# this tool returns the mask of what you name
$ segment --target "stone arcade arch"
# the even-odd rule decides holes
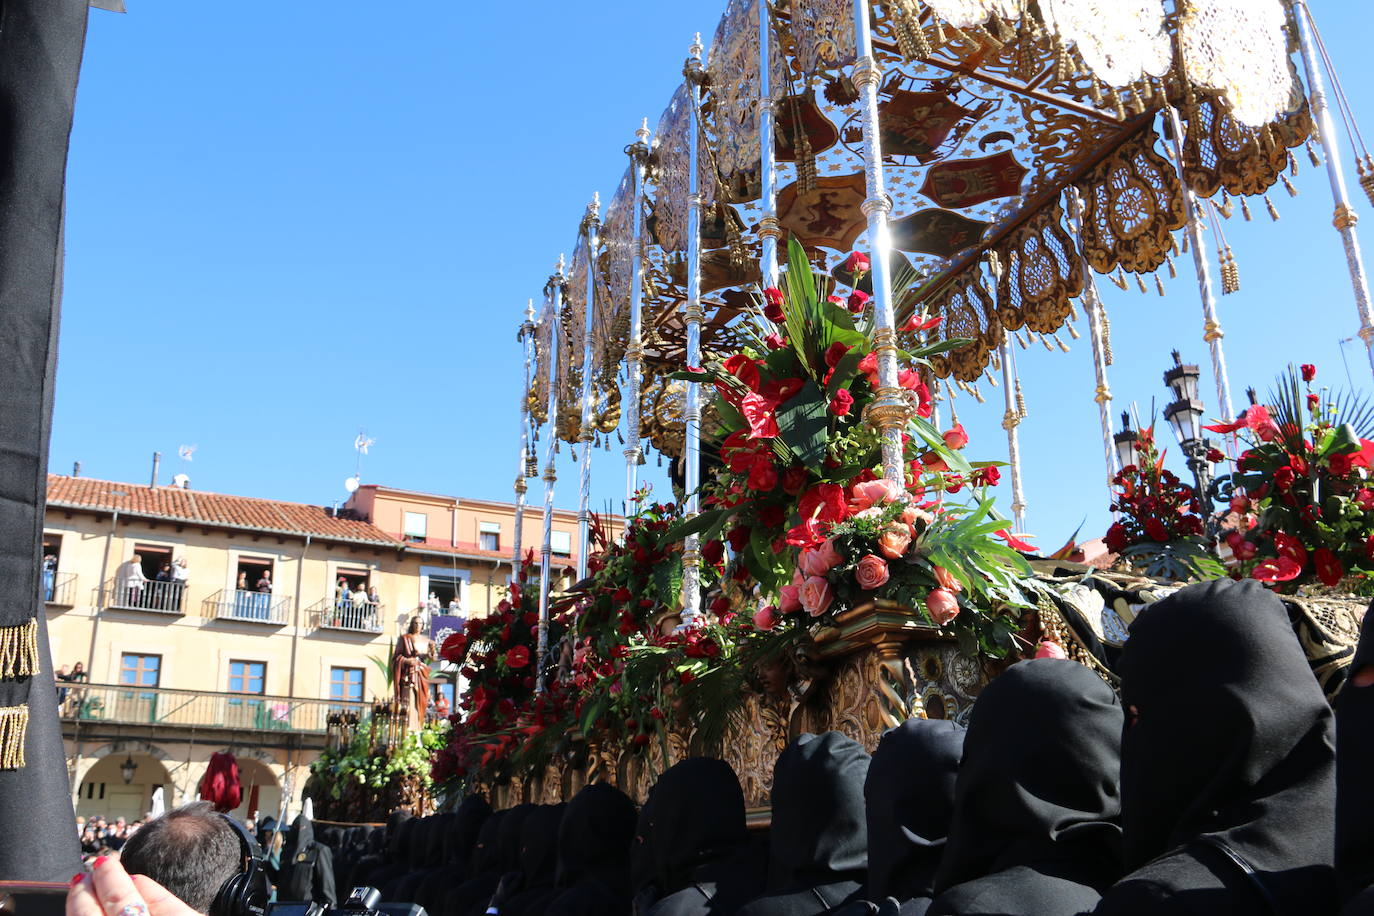
[[[163,787],[165,804],[169,807],[175,804],[176,788],[166,762],[171,762],[171,757],[159,747],[143,742],[117,742],[99,748],[85,759],[91,761],[79,775],[75,807],[77,815],[86,817],[101,815],[112,821],[120,816],[131,822],[144,816],[149,812],[153,790]],[[129,783],[124,782],[121,766],[128,760],[132,760],[136,767]]]

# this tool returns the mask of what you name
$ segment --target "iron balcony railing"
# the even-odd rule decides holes
[[[184,613],[186,583],[171,581],[145,580],[138,582],[127,582],[116,577],[106,581],[97,600],[102,607],[150,611],[159,613],[179,615]]]
[[[128,724],[224,728],[325,733],[330,714],[347,712],[360,716],[370,708],[370,704],[350,701],[294,698],[247,694],[219,693],[126,685],[90,684],[56,681],[62,716],[66,720]]]
[[[223,589],[204,600],[205,617],[263,623],[282,626],[288,622],[291,599],[287,597],[276,598],[271,593],[234,589]]]
[[[71,606],[75,605],[76,579],[76,572],[56,573],[50,570],[44,570],[41,582],[41,590],[43,599],[46,603],[56,605]]]
[[[311,628],[342,630],[369,633],[382,633],[385,616],[385,604],[366,602],[360,604],[326,598],[307,608]]]

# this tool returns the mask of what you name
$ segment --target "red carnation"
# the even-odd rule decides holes
[[[1112,551],[1118,553],[1122,552],[1129,544],[1126,529],[1121,523],[1117,522],[1112,524],[1105,535],[1104,540],[1105,545]]]

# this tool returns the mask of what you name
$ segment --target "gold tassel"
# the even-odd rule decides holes
[[[994,11],[991,15],[989,22],[1003,46],[1016,38],[1016,30],[1004,19]]]
[[[1072,339],[1076,340],[1080,338],[1080,334],[1072,324],[1067,324],[1065,326]]]
[[[977,402],[981,404],[985,402],[976,384],[970,389],[970,392]]]
[[[39,672],[37,633],[37,619],[31,619],[25,623],[0,629],[0,678],[10,679],[36,676]]]
[[[1055,51],[1053,78],[1055,82],[1061,83],[1067,80],[1070,70],[1070,62],[1068,53],[1062,41],[1057,36],[1054,41]]]
[[[1103,103],[1102,83],[1094,76],[1090,81],[1090,95],[1095,106],[1099,106]]]
[[[1142,275],[1136,274],[1135,276],[1139,290],[1143,294],[1149,292]]]
[[[1025,338],[1022,336],[1022,332],[1019,331],[1014,335],[1017,342],[1021,347],[1024,350],[1028,348],[1028,344]]]
[[[1040,341],[1047,351],[1053,353],[1055,349],[1048,338],[1041,336]]]
[[[1298,164],[1297,160],[1290,150],[1287,154],[1287,161],[1289,172],[1292,177],[1296,177],[1298,174]]]
[[[1296,198],[1299,192],[1287,175],[1281,174],[1280,177],[1285,189],[1290,197]]]
[[[1015,379],[1015,398],[1018,416],[1022,419],[1027,418],[1027,411],[1026,402],[1019,377],[1018,375]]]
[[[1357,158],[1359,174],[1358,181],[1370,201],[1371,205],[1374,205],[1374,158],[1367,153],[1362,162]]]
[[[1000,387],[998,382],[995,376],[990,374],[986,377],[988,382],[992,387],[996,388]],[[993,367],[995,370],[1000,371],[1000,364]]]
[[[1120,95],[1116,88],[1111,88],[1109,99],[1114,110],[1117,119],[1123,121],[1126,119],[1126,113],[1124,105]]]
[[[1248,206],[1248,202],[1246,198],[1240,197],[1242,214],[1245,221],[1252,221],[1253,217]]]
[[[1110,320],[1105,307],[1099,306],[1099,312],[1102,324],[1102,343],[1104,354],[1104,361],[1107,366],[1113,365],[1114,359],[1111,343],[1111,329]]]
[[[1277,221],[1280,219],[1280,215],[1276,207],[1267,193],[1264,197],[1265,204],[1272,221]]]
[[[937,45],[943,46],[946,42],[947,38],[942,21],[938,16],[932,16],[935,33],[934,37]]]
[[[1145,92],[1139,83],[1130,85],[1131,97],[1131,105],[1132,109],[1137,115],[1144,114],[1147,109]]]
[[[1177,272],[1175,264],[1171,255],[1166,255],[1166,263],[1170,278],[1177,278]]]
[[[1320,167],[1322,163],[1321,159],[1314,146],[1310,138],[1305,145],[1311,163],[1314,168]]]
[[[1237,292],[1240,288],[1238,268],[1228,244],[1220,255],[1220,267],[1223,295]]]
[[[998,351],[994,351],[989,354],[989,363],[993,370],[1000,371],[1001,366],[999,353]],[[995,379],[991,376],[989,376],[990,381],[993,381],[995,386]]]
[[[1065,353],[1071,352],[1069,345],[1062,341],[1056,333],[1053,339],[1061,351]]]
[[[1154,276],[1158,295],[1163,298],[1166,294],[1162,280],[1157,273]]]
[[[1234,212],[1234,201],[1228,196],[1224,196],[1223,201],[1217,208],[1218,212],[1226,219],[1230,219]]]
[[[1124,270],[1119,266],[1116,274],[1109,279],[1119,288],[1125,292],[1128,288],[1128,283],[1125,277]]]
[[[11,770],[23,768],[25,764],[25,748],[26,734],[29,717],[29,712],[27,706],[0,707],[0,770]]]
[[[1182,243],[1179,249],[1179,254],[1186,254],[1189,252],[1190,238],[1186,232],[1182,237]]]

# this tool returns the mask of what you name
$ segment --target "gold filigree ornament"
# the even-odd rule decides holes
[[[1165,27],[1165,12],[1162,0],[1043,0],[1038,6],[1047,26],[1063,42],[1074,46],[1084,66],[1101,82],[1112,87],[1127,87],[1147,76],[1160,77],[1169,73],[1172,56],[1170,37]],[[1133,108],[1140,105],[1138,92],[1132,91]]]
[[[1083,254],[1096,272],[1107,274],[1118,266],[1138,274],[1155,270],[1165,263],[1172,245],[1172,231],[1186,224],[1186,211],[1181,187],[1175,171],[1156,149],[1157,135],[1147,127],[1076,183],[1085,203],[1080,238]]]
[[[1185,78],[1195,86],[1218,91],[1225,100],[1231,115],[1244,126],[1262,127],[1289,109],[1295,82],[1286,33],[1286,13],[1281,0],[1180,0],[1179,38],[1181,62]]]
[[[1005,328],[1016,329],[1023,320],[1026,327],[1041,334],[1051,334],[1057,331],[1069,314],[1072,300],[1080,295],[1083,289],[1082,261],[1065,227],[1063,210],[1057,201],[1044,207],[1011,234],[999,248],[999,259],[1008,266],[997,287],[997,311]]]
[[[967,338],[971,342],[948,353],[936,355],[931,359],[932,369],[938,377],[946,378],[952,375],[959,381],[969,382],[977,379],[987,366],[991,355],[1001,344],[1005,334],[1002,319],[977,267],[967,270],[928,305],[928,312],[945,316],[940,326],[945,338]],[[908,348],[912,341],[902,341]]]
[[[1191,188],[1202,197],[1211,197],[1221,189],[1241,199],[1242,209],[1249,210],[1243,197],[1264,193],[1272,187],[1289,162],[1288,149],[1303,145],[1314,131],[1306,102],[1299,102],[1292,111],[1284,115],[1267,130],[1257,131],[1241,124],[1224,110],[1218,100],[1205,96],[1198,96],[1193,106],[1186,111],[1187,121],[1183,157],[1184,176]]]

